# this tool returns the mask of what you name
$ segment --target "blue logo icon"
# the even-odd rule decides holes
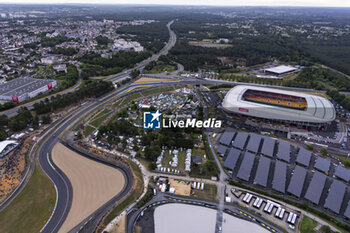
[[[155,112],[156,111],[148,112],[144,112],[143,115],[143,127],[146,129],[160,129],[161,127],[161,112],[160,114],[158,110]]]

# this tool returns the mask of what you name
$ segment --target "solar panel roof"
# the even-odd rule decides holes
[[[338,214],[339,214],[340,209],[342,204],[346,189],[346,185],[343,183],[337,180],[334,180],[329,190],[328,195],[325,202],[324,207],[329,209]]]
[[[274,172],[274,174],[272,182],[272,188],[277,191],[284,193],[285,193],[286,180],[287,168],[287,164],[278,160],[276,160]]]
[[[350,201],[349,201],[346,209],[344,213],[344,216],[350,219]]]
[[[272,157],[273,155],[275,145],[276,141],[276,140],[270,137],[265,137],[264,140],[263,147],[262,145],[261,153],[267,156]]]
[[[248,133],[244,132],[238,132],[235,139],[233,143],[233,146],[237,148],[242,150],[243,149],[245,144],[248,137]]]
[[[227,149],[227,147],[222,145],[221,144],[218,148],[217,152],[220,154],[224,155]]]
[[[328,173],[330,165],[330,161],[321,157],[317,157],[314,167],[319,170],[323,172],[324,172]]]
[[[247,147],[247,150],[251,152],[257,153],[259,148],[260,143],[262,138],[261,135],[257,134],[251,134],[250,137]]]
[[[290,153],[291,149],[290,147],[290,143],[283,140],[280,140],[279,143],[277,155],[278,158],[289,163],[290,161]]]
[[[248,181],[249,181],[250,176],[252,168],[254,163],[255,155],[249,152],[245,152],[240,168],[238,172],[237,177],[243,180]]]
[[[271,160],[270,159],[263,156],[261,156],[259,162],[257,170],[255,177],[254,183],[262,186],[265,187],[267,186],[268,175],[269,173]]]
[[[293,174],[287,190],[290,193],[298,197],[300,197],[304,184],[307,172],[308,171],[304,168],[297,165],[294,170],[294,174]]]
[[[235,132],[233,128],[227,128],[223,134],[222,135],[219,142],[224,145],[230,146],[228,145],[230,145],[233,138],[235,134]]]
[[[235,167],[238,160],[239,156],[241,152],[241,151],[237,149],[231,148],[227,157],[224,163],[224,167],[225,167],[233,171]]]
[[[341,179],[342,179],[347,182],[350,180],[350,170],[343,167],[339,165],[335,168],[335,172],[334,175]]]
[[[312,152],[307,150],[304,148],[300,148],[296,161],[298,163],[307,167],[309,166],[312,154]]]
[[[313,176],[309,185],[306,193],[305,196],[306,199],[316,204],[319,204],[320,199],[323,189],[325,185],[326,179],[326,175],[317,171],[316,171]]]

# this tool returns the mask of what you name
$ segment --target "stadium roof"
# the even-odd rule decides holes
[[[254,163],[255,155],[249,152],[245,152],[240,168],[238,172],[237,177],[243,180],[248,181],[249,181],[250,176],[252,168]]]
[[[338,214],[339,214],[341,206],[345,193],[346,189],[346,185],[343,183],[337,180],[334,180],[329,190],[328,195],[325,202],[324,207],[329,209]]]
[[[283,65],[279,65],[281,66],[278,66],[270,68],[265,69],[265,71],[278,74],[281,74],[297,70],[297,68],[295,67]]]
[[[223,134],[222,135],[219,142],[222,144],[229,146],[230,145],[235,133],[234,129],[232,128],[227,128]]]
[[[300,149],[297,156],[296,161],[298,163],[307,167],[309,166],[312,154],[312,152],[307,150],[304,148],[300,148]]]
[[[218,148],[217,152],[220,154],[224,155],[227,149],[227,147],[222,145],[221,144]]]
[[[270,159],[263,156],[261,156],[259,162],[257,170],[255,177],[254,183],[262,186],[265,187],[267,186],[267,182],[269,173],[271,160]]]
[[[294,170],[294,174],[293,174],[287,190],[290,193],[296,196],[296,197],[300,197],[304,184],[307,172],[308,171],[304,168],[297,165]]]
[[[243,150],[243,149],[248,137],[248,133],[244,132],[238,132],[232,145],[237,148]]]
[[[225,97],[222,104],[225,110],[230,112],[261,118],[285,121],[319,123],[326,123],[334,120],[336,116],[333,104],[327,99],[320,96],[272,88],[257,86],[237,85],[228,92]],[[248,90],[252,90],[268,92],[278,94],[282,94],[305,98],[307,105],[306,110],[298,110],[279,106],[247,101],[242,100],[242,95]]]
[[[240,150],[233,148],[231,148],[227,157],[224,163],[224,167],[225,167],[233,171],[235,168],[239,157],[241,152]]]
[[[290,156],[291,148],[290,148],[291,146],[289,142],[282,140],[280,140],[279,143],[277,155],[278,158],[289,163],[290,161]]]
[[[343,181],[349,182],[350,178],[350,170],[347,169],[339,165],[335,168],[335,172],[334,175],[339,178],[345,180]]]
[[[270,137],[265,137],[264,140],[263,145],[261,151],[262,154],[267,155],[265,156],[273,157],[274,148],[275,146],[276,140]]]
[[[317,157],[314,167],[319,170],[323,172],[329,173],[328,172],[330,167],[331,162],[328,160],[321,157]]]
[[[317,171],[316,171],[313,176],[309,185],[307,191],[305,195],[305,198],[310,201],[317,205],[319,204],[320,198],[324,188],[326,180],[326,175]]]
[[[350,218],[350,201],[349,201],[346,209],[344,213],[344,216],[348,218],[349,220]]]
[[[247,150],[251,152],[257,153],[259,148],[260,143],[262,138],[261,135],[257,134],[251,134],[250,137],[247,147]]]
[[[278,160],[276,160],[274,172],[274,176],[272,182],[272,187],[273,189],[282,193],[285,193],[286,180],[287,168],[287,164]]]

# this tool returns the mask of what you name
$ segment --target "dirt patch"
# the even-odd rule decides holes
[[[141,78],[139,79],[132,84],[136,84],[145,83],[158,82],[167,82],[172,81],[174,80],[165,79],[149,78]]]
[[[189,182],[187,185],[185,181],[179,180],[169,179],[170,187],[175,188],[175,194],[185,196],[190,196],[191,190],[191,185]]]
[[[59,143],[54,146],[52,153],[52,158],[54,162],[67,176],[72,184],[73,194],[72,205],[67,217],[59,232],[67,232],[70,230],[121,191],[125,182],[123,174],[117,169],[91,160],[80,155],[72,151],[63,145]]]

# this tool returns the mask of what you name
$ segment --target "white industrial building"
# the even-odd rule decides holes
[[[12,80],[0,85],[0,101],[7,101],[20,102],[32,98],[36,96],[40,93],[43,93],[47,91],[56,87],[57,83],[55,80],[50,80],[36,79],[28,77],[21,77]]]

